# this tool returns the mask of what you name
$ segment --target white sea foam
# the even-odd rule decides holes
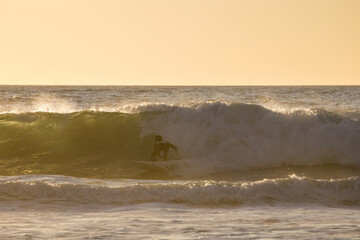
[[[211,172],[215,169],[218,171],[239,170],[253,168],[263,168],[278,167],[286,165],[305,166],[310,166],[326,164],[338,164],[360,168],[360,122],[345,119],[327,112],[310,112],[299,111],[285,114],[272,111],[258,105],[238,104],[226,104],[218,102],[200,105],[196,108],[182,107],[173,107],[164,113],[154,116],[143,121],[143,136],[152,133],[161,134],[164,138],[177,146],[182,157],[188,159],[194,159],[192,166],[186,166],[188,172],[195,171]]]
[[[304,202],[329,205],[360,205],[360,177],[336,180],[316,180],[292,175],[286,178],[278,179],[265,179],[260,181],[250,182],[183,181],[145,181],[107,182],[103,181],[93,182],[81,179],[51,176],[45,178],[41,176],[6,178],[1,180],[0,185],[1,200],[6,200],[9,196],[24,200],[55,201],[64,201],[78,203],[121,204],[130,204],[154,202],[169,203],[180,203],[206,205],[231,204],[267,204],[277,202],[300,203]]]

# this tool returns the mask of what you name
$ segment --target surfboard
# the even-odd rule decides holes
[[[176,167],[179,163],[180,165],[182,160],[169,160],[167,161],[134,161],[132,162],[143,166],[144,166],[152,168],[159,169],[170,170],[175,167]]]

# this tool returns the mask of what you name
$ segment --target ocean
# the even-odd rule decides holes
[[[360,86],[298,86],[292,87],[188,86],[0,86],[0,239],[360,239]],[[167,162],[158,157],[156,162],[150,161],[156,134],[176,146],[178,151],[170,150]]]

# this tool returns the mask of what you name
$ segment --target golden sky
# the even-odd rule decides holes
[[[29,84],[124,85],[312,85],[360,85],[360,0],[103,0],[0,0],[0,84]]]

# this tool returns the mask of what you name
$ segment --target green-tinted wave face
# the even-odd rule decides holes
[[[189,107],[166,105],[149,105],[145,110],[134,113],[86,111],[70,113],[48,113],[41,112],[17,114],[8,113],[0,115],[0,174],[5,175],[40,174],[57,174],[75,176],[102,178],[185,178],[215,175],[225,176],[230,172],[292,167],[338,165],[350,168],[360,169],[360,121],[356,119],[325,111],[298,111],[287,113],[280,113],[265,108],[259,105],[237,103],[229,104],[217,102],[203,104],[196,107]],[[150,165],[135,162],[150,160],[155,134],[158,134],[178,148],[177,154],[172,148],[168,155],[171,160],[181,159],[181,164],[173,163],[165,170],[160,166],[150,169]]]
[[[55,174],[88,176],[97,175],[104,177],[126,176],[126,172],[123,172],[130,160],[144,160],[144,156],[148,156],[152,146],[152,136],[140,138],[140,114],[106,113],[96,112],[83,112],[67,114],[44,113],[8,114],[0,115],[0,160],[1,166],[0,175],[37,174]]]

